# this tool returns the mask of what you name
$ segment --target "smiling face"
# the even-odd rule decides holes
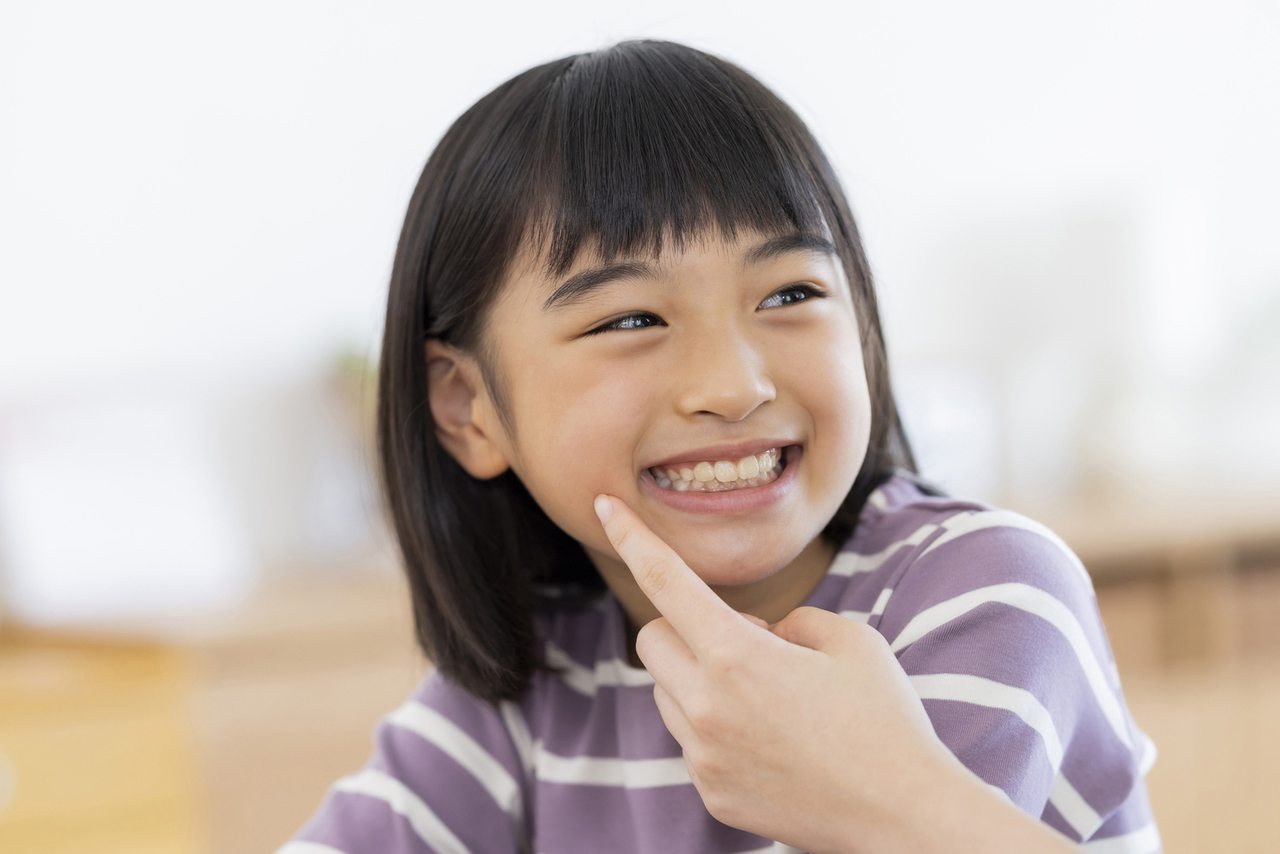
[[[489,315],[486,334],[512,428],[490,430],[504,457],[548,516],[581,544],[632,616],[646,603],[636,600],[630,573],[615,556],[591,508],[594,496],[606,492],[626,502],[695,572],[740,610],[769,611],[768,602],[800,604],[824,573],[832,551],[818,536],[848,492],[867,452],[871,413],[853,300],[840,261],[825,242],[751,234],[734,240],[708,239],[650,257],[603,264],[585,253],[564,277],[551,278],[538,258],[519,257]]]

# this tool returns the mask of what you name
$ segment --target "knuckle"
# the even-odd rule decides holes
[[[834,615],[829,612],[810,606],[804,606],[791,613],[793,625],[804,631],[816,631],[829,622],[827,618]]]
[[[659,617],[640,627],[637,633],[636,642],[637,654],[642,658],[655,651],[660,644],[667,625],[665,618]]]
[[[606,532],[607,533],[611,543],[620,554],[624,549],[629,537],[629,531],[626,525],[616,525]]]
[[[801,606],[793,612],[797,619],[802,621],[808,624],[812,624],[815,620],[819,620],[825,617],[830,612],[811,606]]]
[[[708,812],[717,820],[725,824],[736,826],[742,817],[738,808],[737,800],[727,786],[721,785],[719,781],[703,778],[699,787],[699,793]]]
[[[639,582],[648,593],[661,595],[665,590],[670,582],[672,566],[670,561],[667,557],[640,561],[635,573]]]
[[[705,697],[696,697],[688,702],[685,711],[686,718],[695,730],[704,733],[710,733],[719,729],[722,722],[721,716],[718,711],[715,704],[710,702]]]
[[[709,670],[718,677],[726,676],[732,673],[739,667],[740,651],[735,645],[718,642],[714,642],[705,649],[700,656]]]

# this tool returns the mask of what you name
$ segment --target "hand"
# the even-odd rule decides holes
[[[610,542],[662,617],[643,626],[636,640],[637,653],[655,680],[655,700],[668,729],[681,745],[691,777],[709,812],[721,822],[812,852],[860,851],[903,821],[905,806],[919,800],[934,778],[966,772],[937,738],[920,702],[881,634],[867,626],[814,607],[801,607],[769,628],[763,620],[734,612],[619,499],[601,495],[594,504]]]

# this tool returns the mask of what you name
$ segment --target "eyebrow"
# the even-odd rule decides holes
[[[641,262],[626,262],[587,270],[570,277],[559,286],[544,303],[543,310],[567,306],[587,298],[591,293],[606,284],[622,280],[655,277],[656,271],[651,265]]]
[[[818,252],[831,255],[838,254],[835,245],[824,238],[814,235],[793,234],[774,237],[758,245],[747,252],[743,260],[743,267],[754,266],[774,259],[780,256],[801,251]]]
[[[625,262],[586,270],[567,279],[548,297],[543,306],[543,311],[570,306],[587,298],[601,287],[618,281],[657,277],[657,272],[652,265],[642,262]],[[829,240],[813,235],[797,235],[776,236],[752,248],[743,257],[743,267],[756,266],[784,255],[802,251],[818,252],[831,255],[837,255],[837,249]]]

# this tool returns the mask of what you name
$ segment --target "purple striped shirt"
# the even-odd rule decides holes
[[[1156,751],[1129,715],[1088,575],[1076,557],[1054,533],[1024,517],[977,503],[925,496],[910,480],[896,476],[870,496],[855,532],[806,603],[869,623],[886,637],[921,698],[938,735],[964,764],[1022,808],[1095,852],[1145,854],[1162,850],[1143,783]],[[553,854],[722,854],[793,849],[719,823],[707,813],[654,703],[650,676],[627,663],[624,614],[611,595],[594,608],[544,618],[540,625],[547,661],[563,672],[538,672],[522,702],[488,705],[433,672],[378,728],[374,754],[362,770],[333,784],[320,809],[279,854],[515,854],[520,851]]]

